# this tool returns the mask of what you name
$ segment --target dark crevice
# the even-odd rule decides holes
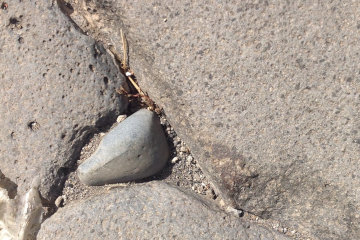
[[[76,162],[80,157],[81,149],[90,141],[94,134],[106,131],[115,123],[118,114],[118,110],[113,110],[109,112],[99,114],[98,118],[94,125],[95,126],[86,126],[78,130],[75,126],[73,134],[69,135],[62,133],[61,138],[64,141],[70,142],[74,141],[70,149],[66,150],[69,154],[62,157],[68,160],[61,165],[61,166],[49,171],[53,179],[55,179],[54,184],[51,185],[47,195],[43,196],[42,198],[44,206],[48,207],[49,213],[47,217],[51,216],[56,211],[56,207],[54,203],[57,197],[61,195],[66,181],[70,173],[76,171],[77,166]],[[74,11],[72,6],[64,0],[57,0],[57,4],[63,14],[67,16],[69,20],[80,33],[86,35],[84,31],[72,20],[70,16]],[[102,54],[99,50],[99,46],[94,46],[94,54],[97,56]],[[93,65],[89,65],[89,69],[93,69]]]
[[[114,110],[101,117],[96,121],[95,126],[86,126],[79,130],[74,132],[70,139],[78,139],[73,143],[72,147],[67,151],[71,153],[66,162],[53,173],[55,179],[54,183],[50,188],[48,195],[44,197],[41,197],[43,206],[47,208],[47,212],[44,217],[45,219],[48,218],[56,212],[57,208],[55,205],[55,201],[57,197],[61,196],[65,183],[68,178],[70,173],[76,171],[77,167],[77,161],[80,157],[81,151],[84,146],[89,143],[95,134],[105,131],[108,131],[113,124],[115,123],[118,111]],[[66,136],[63,137],[66,138]]]
[[[18,185],[13,182],[2,173],[0,169],[0,188],[6,189],[8,193],[8,195],[10,199],[14,199],[16,197],[17,193],[17,189]]]

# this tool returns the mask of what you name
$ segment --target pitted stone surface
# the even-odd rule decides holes
[[[75,240],[86,239],[104,239],[108,240],[119,239],[232,239],[263,240],[282,240],[289,239],[284,235],[254,224],[244,222],[237,218],[230,216],[215,208],[212,204],[201,201],[189,193],[185,193],[167,184],[159,182],[152,182],[146,184],[133,186],[122,189],[113,189],[107,194],[93,197],[84,201],[75,202],[59,210],[43,223],[37,239],[71,239]]]
[[[359,20],[360,1],[249,1],[209,1],[205,3],[190,1],[73,1],[74,12],[71,16],[83,29],[104,42],[114,45],[117,50],[122,50],[120,31],[121,27],[127,35],[130,48],[130,64],[143,88],[161,106],[166,110],[167,117],[174,128],[191,149],[205,171],[209,173],[218,188],[231,204],[261,216],[276,219],[320,239],[357,239],[360,234],[360,177],[358,169],[360,152],[360,94],[359,57],[360,47],[357,41],[360,30]]]
[[[78,156],[83,143],[89,135],[108,121],[115,121],[117,115],[125,109],[127,104],[124,98],[120,98],[114,90],[124,84],[124,77],[120,75],[110,56],[95,41],[76,30],[66,16],[61,12],[56,4],[52,5],[55,1],[9,1],[7,10],[0,9],[0,77],[1,81],[0,94],[0,167],[5,176],[18,186],[17,193],[22,194],[29,188],[33,178],[37,176],[41,177],[41,195],[48,200],[54,200],[61,188],[64,176],[74,160]]]

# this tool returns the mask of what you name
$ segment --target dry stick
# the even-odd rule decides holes
[[[129,76],[128,77],[133,86],[135,87],[139,94],[144,95],[145,95],[138,85],[136,83],[132,78],[133,77]]]
[[[127,64],[128,58],[128,50],[127,41],[122,29],[120,30],[121,34],[123,51],[123,56],[122,61],[120,56],[113,45],[112,47],[112,44],[109,48],[110,51],[121,64],[121,67],[125,73],[126,77],[127,76],[131,83],[135,88],[139,94],[141,94],[145,95],[143,92],[132,77],[126,75],[128,73],[130,73],[130,70]]]
[[[120,29],[122,41],[123,47],[123,64],[122,62],[123,68],[126,72],[128,69],[127,60],[128,62],[128,52],[127,39],[126,39],[122,29]]]
[[[133,74],[129,67],[127,63],[128,59],[128,49],[127,40],[124,33],[122,29],[120,29],[121,36],[122,40],[123,54],[123,58],[121,62],[120,57],[113,46],[111,46],[109,50],[113,53],[116,59],[121,63],[121,67],[125,73],[125,74],[128,78],[130,82],[137,91],[139,94],[144,103],[150,108],[150,110],[154,111],[159,114],[162,111],[156,105],[149,97],[146,93],[144,93],[132,77]]]
[[[123,57],[122,66],[125,73],[130,72],[129,70],[130,70],[127,63],[128,59],[128,49],[127,40],[124,34],[122,29],[120,30],[121,34],[123,49]],[[131,76],[128,76],[129,79],[133,86],[135,87],[139,94],[145,95],[144,93],[137,84]]]

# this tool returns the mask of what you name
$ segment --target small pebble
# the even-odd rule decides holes
[[[185,146],[181,146],[180,151],[183,152],[187,152],[187,148]]]
[[[64,201],[64,200],[63,196],[59,196],[55,201],[55,204],[58,209],[62,204]]]
[[[171,163],[175,164],[175,163],[179,162],[180,159],[178,157],[174,157],[171,161]]]
[[[125,115],[120,115],[118,116],[116,121],[119,123],[126,119],[127,117],[127,115],[123,114]]]
[[[275,229],[279,227],[279,224],[277,223],[273,225],[274,230]]]
[[[243,210],[239,209],[236,209],[229,206],[230,207],[227,207],[225,211],[232,214],[237,217],[242,217],[244,214]]]
[[[160,121],[161,125],[166,125],[167,121],[166,123],[167,120],[164,118],[160,118]]]
[[[193,163],[191,162],[195,159],[191,156],[187,156],[186,161],[189,163]]]

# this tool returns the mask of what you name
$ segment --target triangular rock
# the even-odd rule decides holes
[[[109,183],[125,182],[140,179],[151,176],[159,171],[164,167],[169,156],[169,148],[158,118],[154,113],[145,109],[142,109],[127,118],[107,134],[101,142],[97,150],[92,156],[79,166],[78,171],[78,175],[81,181],[88,185],[101,185]]]

